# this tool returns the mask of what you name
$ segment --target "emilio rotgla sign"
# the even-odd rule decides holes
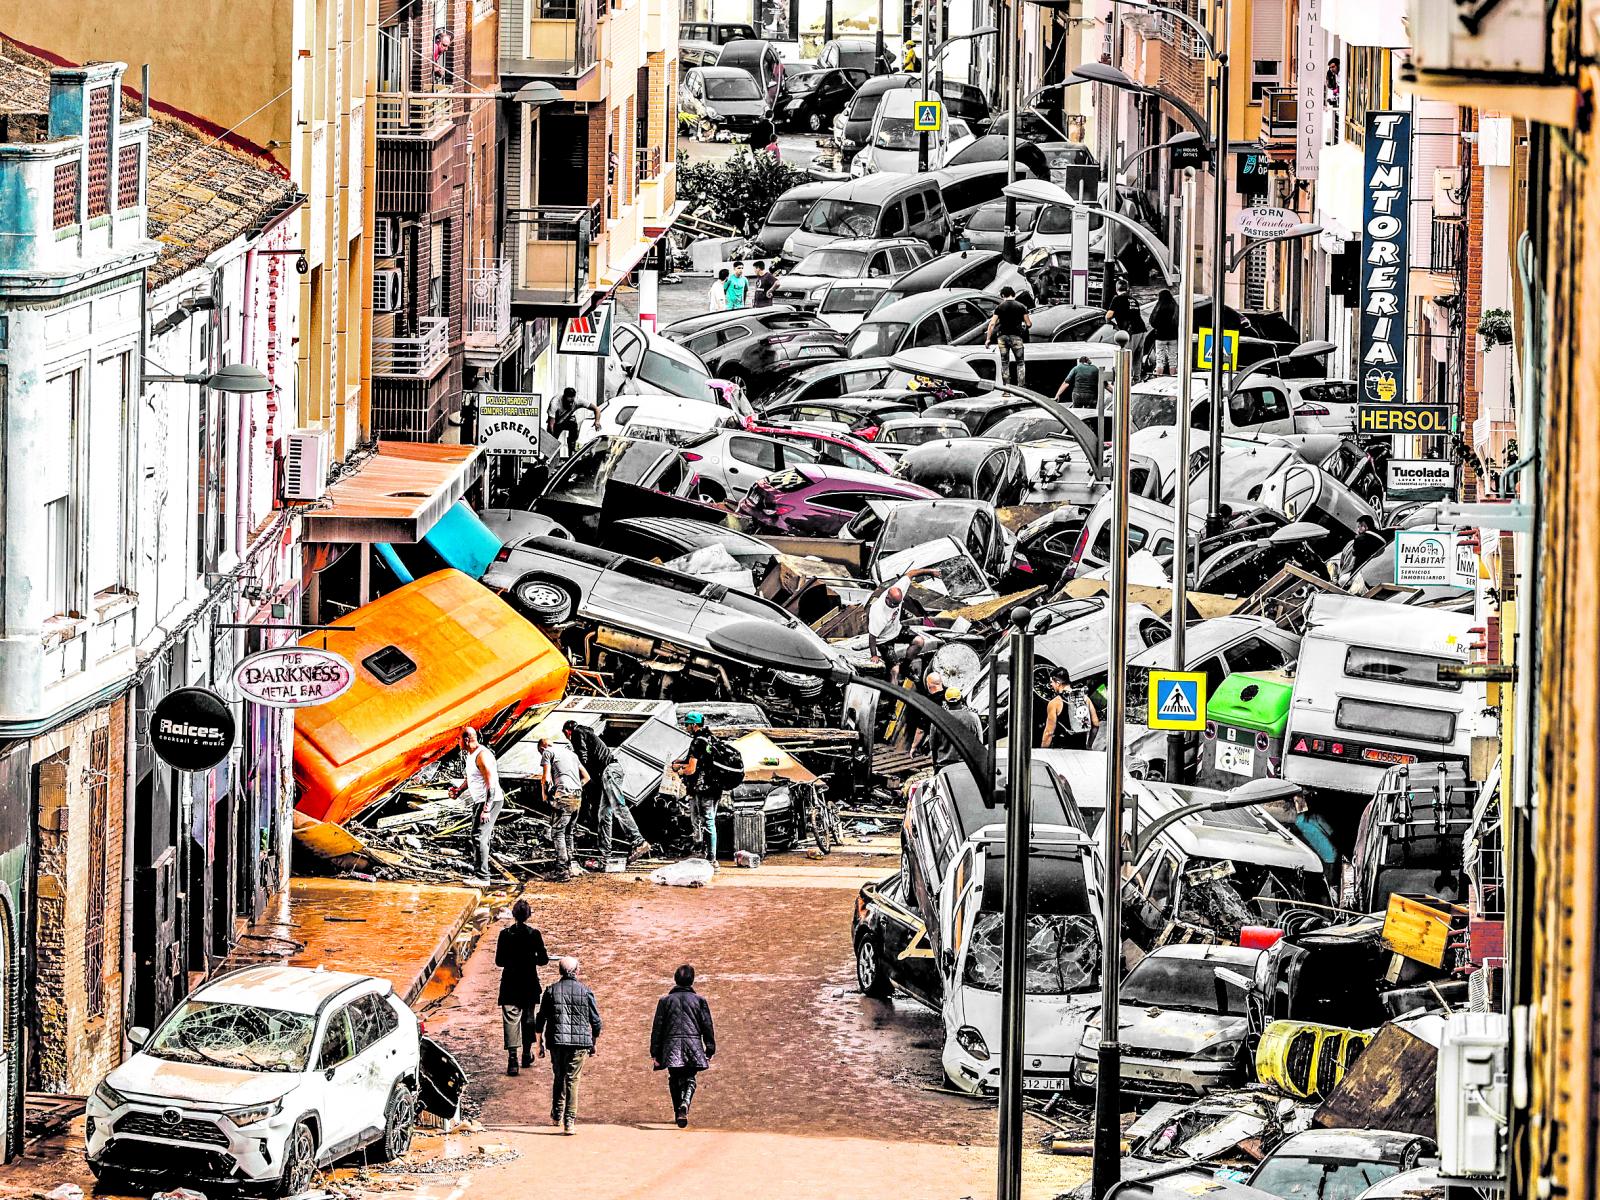
[[[1411,120],[1408,112],[1374,111],[1367,115],[1365,141],[1359,372],[1362,400],[1370,402],[1405,401],[1408,301]]]

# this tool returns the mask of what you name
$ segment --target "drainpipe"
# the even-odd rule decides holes
[[[134,687],[126,696],[124,763],[121,927],[122,1029],[122,1061],[134,1051],[125,1034],[130,1026],[131,1000],[137,969],[133,939],[134,869],[138,831],[135,816],[137,809],[135,801],[138,784],[137,761],[137,730],[138,688]]]

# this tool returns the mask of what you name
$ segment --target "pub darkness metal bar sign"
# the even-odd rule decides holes
[[[1363,402],[1403,402],[1406,398],[1406,359],[1408,304],[1410,177],[1410,113],[1374,110],[1367,115],[1365,139],[1365,196],[1362,233],[1362,263],[1359,362]]]

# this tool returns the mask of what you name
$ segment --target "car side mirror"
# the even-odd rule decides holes
[[[325,1080],[332,1082],[335,1077],[335,1068],[330,1067],[325,1070],[324,1074]]]
[[[135,1026],[128,1029],[126,1035],[128,1042],[136,1048],[143,1047],[149,1040],[152,1031],[147,1027]]]

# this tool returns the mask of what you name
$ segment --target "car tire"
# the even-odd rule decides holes
[[[724,502],[727,498],[724,488],[714,482],[706,481],[696,483],[695,494],[697,499],[705,503],[716,504]]]
[[[892,987],[876,941],[869,935],[858,939],[855,958],[858,987],[862,994],[877,1000],[888,1000],[892,993]]]
[[[824,127],[824,119],[820,112],[812,111],[806,119],[809,130],[814,133],[821,132]]]
[[[515,600],[525,611],[539,621],[550,623],[559,623],[570,619],[573,613],[574,605],[572,597],[568,591],[557,582],[541,577],[533,577],[519,581],[512,589]]]
[[[301,1120],[294,1127],[285,1144],[282,1174],[270,1193],[275,1197],[289,1197],[308,1190],[317,1165],[316,1138],[309,1121]]]
[[[385,1111],[385,1121],[382,1135],[371,1157],[377,1162],[391,1162],[404,1156],[411,1146],[416,1110],[416,1095],[408,1086],[404,1078],[395,1081]]]

